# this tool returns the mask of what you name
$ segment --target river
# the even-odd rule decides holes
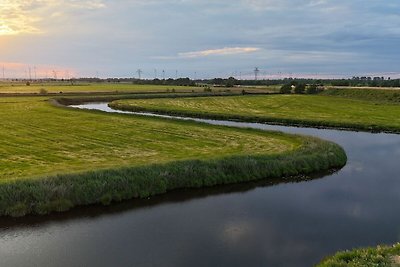
[[[319,262],[322,258],[339,250],[382,244],[391,244],[400,241],[400,212],[397,206],[400,201],[400,135],[277,126],[263,124],[200,120],[208,123],[273,130],[311,135],[335,142],[344,148],[348,156],[348,164],[336,173],[305,182],[276,184],[268,182],[251,183],[196,190],[182,190],[143,200],[134,200],[106,206],[81,207],[65,213],[42,216],[30,216],[18,219],[0,218],[0,266],[218,266],[311,266]],[[79,108],[91,108],[114,112],[105,103],[80,105]]]

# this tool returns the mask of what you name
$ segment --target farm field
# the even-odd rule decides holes
[[[47,93],[114,93],[118,92],[120,93],[143,92],[165,92],[174,90],[180,92],[192,92],[192,90],[198,91],[202,91],[205,89],[198,87],[175,86],[161,85],[141,85],[126,83],[81,83],[57,82],[59,83],[51,82],[34,82],[28,86],[24,83],[0,83],[0,93],[7,94],[16,93],[23,94],[21,93],[30,94],[34,93],[39,94],[43,89]]]
[[[118,165],[139,165],[185,159],[222,157],[234,154],[271,154],[284,152],[298,148],[301,143],[300,139],[277,134],[227,128],[176,121],[172,122],[161,119],[83,111],[55,107],[48,103],[46,98],[0,98],[1,139],[1,169],[0,174],[1,180],[5,180],[38,175],[45,175],[99,168],[107,168]]]
[[[62,94],[81,93],[131,93],[172,92],[205,92],[205,86],[185,86],[163,85],[145,85],[126,83],[114,83],[102,82],[98,83],[66,82],[33,82],[28,87],[25,83],[17,82],[0,82],[0,94],[39,94],[48,93],[57,94],[64,93]],[[222,87],[211,87],[210,88],[212,92],[226,92],[241,93],[243,89],[248,92],[261,93],[272,93],[280,91],[278,86],[263,86],[239,87],[228,88]]]
[[[258,121],[274,123],[291,124],[306,126],[346,128],[373,131],[387,131],[400,132],[400,105],[393,102],[379,103],[375,101],[357,99],[357,95],[350,97],[341,95],[340,97],[323,95],[269,95],[267,96],[234,96],[219,98],[200,98],[158,99],[126,100],[115,101],[111,103],[112,108],[140,111],[151,111],[170,114],[179,114],[189,116],[222,119],[234,119],[248,121]]]

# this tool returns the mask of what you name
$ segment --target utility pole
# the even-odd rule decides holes
[[[154,79],[157,79],[157,69],[154,69]]]
[[[52,71],[54,79],[57,80],[57,71],[54,70]]]
[[[162,70],[163,80],[165,80],[165,70]]]
[[[258,67],[255,67],[254,72],[255,76],[255,80],[258,80],[258,75],[260,71]]]
[[[29,79],[31,82],[32,78],[31,73],[31,68],[29,65],[28,69],[29,73]]]
[[[142,71],[143,70],[139,69],[137,71],[139,79],[140,81],[141,77]]]
[[[34,77],[36,81],[37,79],[37,75],[36,66],[34,66]]]
[[[4,81],[5,79],[5,68],[3,64],[2,71],[2,75]]]
[[[178,77],[178,70],[176,70],[175,75],[175,79],[179,78]]]

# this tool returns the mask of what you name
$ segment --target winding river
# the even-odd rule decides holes
[[[274,130],[311,135],[336,142],[344,148],[348,156],[348,164],[339,172],[306,182],[275,184],[271,182],[264,182],[234,185],[198,190],[184,190],[144,200],[133,200],[105,207],[97,206],[78,208],[70,212],[41,217],[33,216],[20,219],[0,218],[0,266],[197,266],[312,266],[328,255],[340,250],[363,246],[373,246],[384,243],[391,244],[400,240],[400,214],[398,205],[400,201],[400,135],[275,126],[262,124],[204,120],[195,119],[206,123]],[[80,105],[79,108],[97,109],[109,112],[120,112],[108,108],[106,103]]]

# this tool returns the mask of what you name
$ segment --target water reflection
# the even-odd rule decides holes
[[[59,214],[48,217],[31,217],[27,220],[2,219],[0,223],[0,266],[196,266],[311,266],[327,255],[341,249],[400,241],[400,214],[396,205],[400,200],[400,167],[398,157],[400,153],[400,135],[382,134],[274,126],[255,124],[212,121],[211,123],[280,130],[288,132],[313,135],[336,142],[344,147],[349,157],[348,165],[337,173],[328,175],[323,178],[301,183],[280,184],[272,186],[268,183],[235,185],[210,189],[182,191],[145,200],[125,202],[107,207],[96,206],[89,208],[81,208],[65,214]]]

